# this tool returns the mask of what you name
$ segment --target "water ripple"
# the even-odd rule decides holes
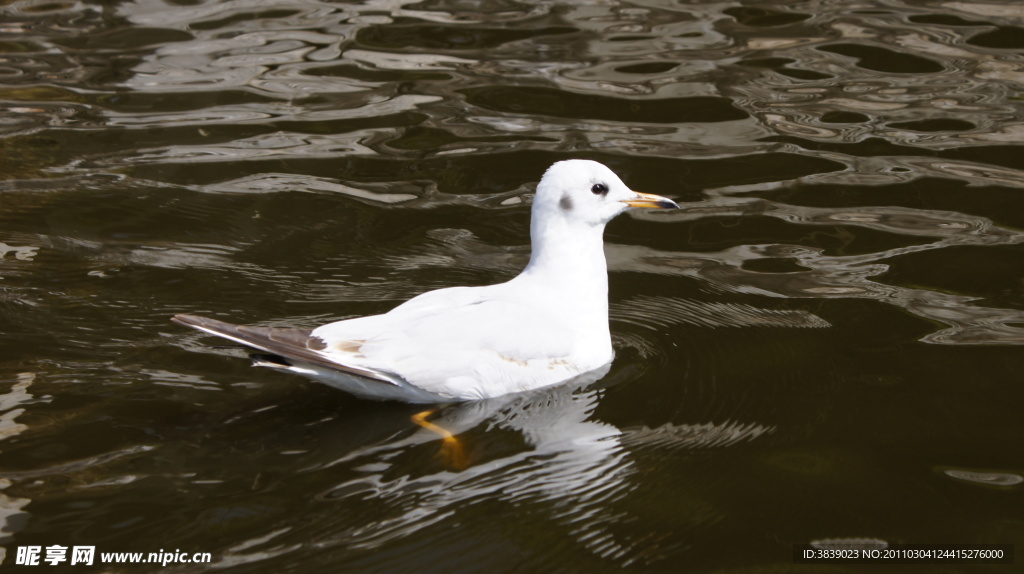
[[[612,319],[655,330],[679,324],[686,324],[709,328],[757,326],[762,327],[818,328],[831,327],[828,322],[806,311],[795,310],[760,309],[750,305],[731,303],[709,303],[676,298],[660,297],[638,297],[612,306],[610,313]]]
[[[1024,331],[1019,262],[1022,244],[1022,18],[1012,3],[885,0],[854,2],[535,2],[248,0],[217,2],[21,0],[0,5],[0,314],[3,318],[0,429],[7,478],[0,479],[0,542],[22,545],[106,541],[127,552],[176,547],[215,552],[219,568],[251,571],[465,569],[592,570],[680,563],[737,571],[772,569],[818,523],[817,547],[888,545],[870,532],[913,532],[927,538],[1019,535],[1021,523],[1004,502],[1020,488],[1015,378]],[[432,416],[464,441],[465,467],[450,465],[434,434],[409,424],[410,408],[362,402],[246,364],[243,351],[175,330],[166,319],[175,312],[211,313],[232,320],[309,326],[386,309],[428,288],[497,282],[513,276],[528,260],[528,200],[541,171],[554,161],[579,157],[602,160],[636,188],[677,198],[684,209],[619,217],[606,231],[613,336],[618,358],[603,380],[500,401],[443,408]],[[829,502],[827,515],[800,503],[810,495]],[[899,517],[880,530],[874,516]]]

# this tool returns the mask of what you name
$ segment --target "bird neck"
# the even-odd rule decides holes
[[[601,308],[607,316],[607,268],[603,245],[604,225],[593,225],[577,222],[569,222],[565,218],[556,217],[536,218],[531,222],[531,235],[532,249],[530,262],[521,274],[529,279],[549,283],[546,287],[551,293],[559,293],[594,312]]]

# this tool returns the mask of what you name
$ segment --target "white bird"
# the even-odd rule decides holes
[[[523,271],[510,281],[489,286],[444,288],[418,295],[385,314],[338,321],[314,329],[276,328],[237,325],[193,315],[177,315],[171,320],[275,355],[256,363],[305,375],[360,397],[418,403],[442,403],[482,399],[554,385],[608,367],[613,357],[608,318],[607,268],[603,248],[603,231],[607,222],[631,207],[678,208],[676,203],[664,197],[631,191],[609,168],[592,160],[568,160],[552,164],[538,184],[531,211],[531,259]]]

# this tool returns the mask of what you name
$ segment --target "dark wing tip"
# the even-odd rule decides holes
[[[198,316],[185,314],[177,314],[172,316],[170,320],[176,323],[188,326],[193,326],[198,324],[202,322],[203,318]]]
[[[213,331],[224,333],[231,333],[236,334],[241,326],[210,318],[195,315],[183,314],[176,314],[170,320],[176,323],[202,330]]]
[[[311,350],[316,351],[324,351],[327,347],[327,343],[323,339],[318,336],[314,336],[310,335],[307,339],[306,343],[306,347]]]
[[[340,364],[316,352],[327,347],[327,343],[318,337],[311,337],[311,330],[296,328],[273,328],[233,324],[209,318],[186,314],[177,314],[172,317],[171,321],[231,340],[282,357],[287,361],[292,360],[330,370],[338,371],[392,385],[397,385],[385,375],[368,369]]]

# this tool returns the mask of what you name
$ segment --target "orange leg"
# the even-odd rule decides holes
[[[468,465],[468,461],[464,452],[462,444],[456,436],[446,429],[427,420],[427,418],[436,413],[438,409],[430,409],[415,414],[410,418],[414,423],[439,435],[442,439],[441,456],[449,466],[458,470],[465,469]]]

